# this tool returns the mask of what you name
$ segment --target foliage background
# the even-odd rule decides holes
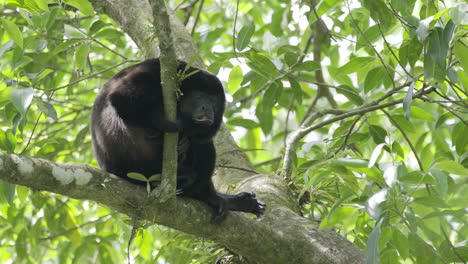
[[[207,68],[223,80],[229,100],[224,119],[240,145],[260,173],[281,172],[288,178],[305,217],[321,220],[321,228],[333,228],[367,252],[368,263],[448,263],[468,261],[468,216],[468,128],[467,124],[468,70],[468,1],[405,1],[401,0],[323,1],[182,1],[168,1],[191,33]],[[64,162],[86,163],[97,166],[92,156],[89,129],[90,108],[98,89],[117,71],[144,57],[128,37],[110,18],[95,13],[90,3],[84,0],[55,1],[41,0],[9,0],[0,2],[0,151]],[[131,231],[129,219],[95,203],[75,200],[8,184],[0,184],[0,263],[26,263],[121,262],[126,259],[127,242]],[[231,260],[234,256],[216,244],[159,226],[140,228],[130,250],[132,258],[139,263],[206,263]],[[295,145],[286,139],[298,134],[301,128],[316,125],[316,129],[306,132]],[[385,108],[367,109],[376,100],[383,103],[403,101]],[[361,113],[327,123],[329,119],[364,108]],[[431,92],[416,98],[412,96],[424,91]]]

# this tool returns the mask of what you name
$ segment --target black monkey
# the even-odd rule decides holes
[[[94,153],[100,167],[104,170],[137,183],[142,183],[126,177],[128,172],[138,172],[148,177],[152,175],[161,173],[163,134],[167,132],[179,132],[177,180],[177,188],[182,190],[181,195],[203,201],[215,210],[212,223],[220,223],[230,210],[241,211],[261,215],[265,209],[265,204],[255,198],[255,194],[246,192],[235,195],[220,194],[215,191],[211,178],[215,165],[216,153],[212,139],[220,127],[225,106],[225,97],[222,85],[217,77],[205,71],[192,67],[186,68],[186,62],[178,61],[178,71],[185,71],[186,78],[181,81],[181,91],[182,95],[177,104],[177,123],[166,120],[163,106],[159,59],[151,59],[124,69],[108,81],[101,90],[94,103],[91,124]]]

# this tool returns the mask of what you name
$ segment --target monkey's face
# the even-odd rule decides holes
[[[184,94],[180,100],[179,105],[179,112],[184,120],[190,120],[194,124],[200,126],[211,126],[215,121],[215,113],[218,103],[216,97],[205,93],[200,91],[191,91],[191,92]]]

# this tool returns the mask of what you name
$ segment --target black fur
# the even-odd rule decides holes
[[[93,147],[96,159],[103,170],[137,183],[141,183],[127,177],[128,172],[138,172],[148,177],[152,175],[161,173],[163,134],[167,132],[179,132],[177,188],[182,190],[182,195],[203,201],[215,210],[212,222],[219,223],[225,218],[229,210],[243,211],[260,215],[265,211],[265,204],[255,198],[255,193],[242,193],[235,195],[220,194],[215,191],[211,178],[215,167],[216,153],[212,139],[221,125],[225,104],[224,90],[217,77],[207,72],[191,67],[185,73],[188,77],[182,80],[181,87],[182,96],[178,102],[177,123],[166,120],[163,107],[159,59],[151,59],[124,69],[107,82],[101,90],[94,103],[91,123]],[[186,67],[186,63],[179,61],[178,69],[183,71]]]

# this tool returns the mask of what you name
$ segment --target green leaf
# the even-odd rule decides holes
[[[444,172],[440,170],[435,168],[431,168],[429,173],[434,177],[436,184],[435,186],[440,196],[445,197],[448,191],[448,176]]]
[[[419,41],[422,43],[424,43],[426,39],[426,38],[429,34],[429,26],[433,19],[433,17],[432,16],[422,20],[421,20],[416,31],[417,36]]]
[[[47,76],[51,73],[55,72],[54,71],[50,69],[45,69],[39,73],[34,79],[34,83],[37,83],[38,82]]]
[[[22,115],[24,115],[32,101],[34,93],[34,89],[32,88],[28,88],[24,89],[12,89],[11,92],[11,99],[13,104],[18,110]]]
[[[385,143],[385,138],[387,135],[387,131],[381,127],[380,126],[370,125],[369,127],[369,131],[373,139],[376,144]]]
[[[149,179],[148,177],[148,182],[154,182],[161,181],[162,175],[160,174],[156,174],[152,175]]]
[[[256,116],[258,119],[260,123],[260,126],[264,134],[267,135],[270,133],[273,125],[273,122],[272,109],[264,109],[264,107],[257,107],[256,110]]]
[[[388,75],[385,68],[382,66],[378,66],[378,67],[371,69],[367,74],[364,83],[364,90],[366,93],[376,88],[383,83],[383,78],[386,78]]]
[[[435,184],[435,179],[426,174],[419,171],[414,171],[400,177],[399,180],[402,182],[413,184]]]
[[[452,145],[455,146],[457,153],[461,155],[466,151],[466,147],[468,144],[468,126],[461,122],[456,124],[453,128],[452,133]]]
[[[369,163],[369,161],[361,159],[354,159],[344,158],[340,158],[333,162],[336,164],[337,164],[349,167],[360,168],[367,168]]]
[[[9,204],[10,206],[14,207],[14,200],[16,188],[14,187],[17,185],[6,183],[0,183],[0,190],[1,194]]]
[[[445,60],[447,55],[448,49],[448,42],[445,42],[444,35],[445,37],[444,31],[440,28],[435,28],[431,33],[429,36],[428,40],[429,44],[428,51],[434,61],[437,65],[441,66],[445,65]]]
[[[374,264],[379,263],[380,253],[380,251],[378,247],[379,241],[381,234],[381,228],[382,220],[380,220],[376,225],[372,231],[366,244],[366,263],[369,264]]]
[[[292,91],[296,98],[298,104],[302,103],[303,93],[302,89],[298,81],[297,82],[294,78],[288,77],[288,80],[290,84]]]
[[[228,91],[232,94],[239,89],[241,82],[242,84],[243,78],[243,74],[242,70],[240,66],[235,66],[231,71],[231,72],[229,76],[227,87],[228,87]]]
[[[134,172],[129,172],[131,173],[127,173],[127,177],[131,178],[132,179],[138,180],[139,181],[148,182],[148,179],[142,174]]]
[[[247,63],[249,67],[259,74],[269,79],[277,74],[277,69],[275,65],[264,55],[252,52],[248,55],[250,59]]]
[[[447,161],[442,161],[436,164],[434,167],[445,171],[454,174],[464,176],[468,176],[468,169],[464,168],[460,163],[450,160],[445,160]]]
[[[447,208],[449,207],[444,200],[433,196],[427,196],[423,197],[419,197],[414,199],[414,202],[417,203],[424,205],[428,207],[435,208]]]
[[[272,109],[278,101],[282,93],[283,85],[279,82],[275,82],[265,91],[264,96],[261,102],[261,107],[266,108]]]
[[[0,130],[0,148],[8,152],[9,153],[14,153],[16,145],[16,138],[12,132],[10,131],[12,130],[3,131],[1,128]]]
[[[377,25],[373,25],[364,31],[364,37],[362,34],[358,34],[358,36],[356,46],[356,50],[359,50],[360,48],[367,47],[367,45],[365,45],[369,42],[372,43],[376,41],[380,38],[381,34],[380,33],[379,26]]]
[[[460,2],[454,5],[450,10],[450,16],[454,23],[458,25],[468,25],[468,4]]]
[[[394,17],[390,10],[387,6],[385,2],[382,0],[363,0],[363,3],[365,7],[370,10],[369,11],[370,15],[374,21],[379,22],[383,25],[384,29],[389,29],[393,22],[394,21]]]
[[[405,98],[403,100],[403,106],[405,118],[408,120],[410,120],[411,104],[413,97],[413,92],[415,85],[414,81],[407,90]]]
[[[399,125],[399,126],[404,132],[409,133],[414,133],[415,131],[414,127],[404,116],[400,115],[394,115],[393,118],[394,119],[390,121],[393,123],[395,123]]]
[[[88,0],[67,0],[66,3],[77,8],[78,9],[85,15],[92,15],[94,14],[94,10],[92,5],[90,4]]]
[[[392,234],[393,236],[393,241],[396,248],[403,259],[407,259],[409,256],[409,249],[410,247],[408,239],[400,230],[396,228],[392,228],[393,230]]]
[[[339,74],[348,74],[359,71],[360,70],[365,67],[370,66],[368,65],[372,63],[371,62],[375,61],[375,57],[358,57],[353,59],[338,69],[337,72]]]
[[[43,10],[47,11],[49,10],[47,0],[35,0],[36,5]]]
[[[89,53],[89,49],[88,45],[81,45],[76,49],[75,56],[75,63],[76,61],[75,67],[78,69],[83,70],[87,64],[87,57]]]
[[[55,110],[54,106],[47,102],[40,100],[39,99],[36,103],[36,104],[38,107],[46,116],[51,118],[56,121],[58,119],[56,110]]]
[[[341,89],[335,91],[339,94],[343,95],[351,102],[356,105],[362,105],[364,101],[362,98],[359,94],[359,90],[357,89],[355,89],[347,85],[342,85],[338,86],[346,90],[351,91],[349,92],[345,91]]]
[[[272,16],[271,22],[268,26],[269,31],[271,32],[273,36],[278,37],[282,36],[284,33],[282,23],[283,25],[284,13],[285,9],[283,8],[276,8]]]
[[[258,123],[254,121],[249,119],[237,118],[233,118],[229,120],[228,121],[228,125],[234,126],[238,126],[243,127],[247,129],[253,129],[258,127],[259,125]]]
[[[5,30],[8,34],[22,50],[23,48],[23,39],[22,34],[20,30],[17,26],[17,25],[10,21],[6,19],[2,19],[2,22]]]
[[[313,72],[312,71],[320,70],[321,67],[320,64],[314,61],[306,61],[295,65],[293,68],[295,70],[300,70]]]
[[[460,61],[460,65],[466,73],[467,71],[468,73],[468,47],[465,45],[459,42],[457,42],[456,41],[454,50],[456,58]]]
[[[411,116],[416,119],[419,119],[428,121],[432,122],[435,120],[433,115],[425,110],[413,105],[412,107],[411,105]]]
[[[424,57],[424,76],[425,80],[431,80],[434,78],[436,65],[435,64],[434,60],[432,58],[429,54],[425,54]]]
[[[237,39],[236,46],[237,50],[241,51],[247,47],[250,42],[251,37],[252,37],[255,32],[255,23],[250,23],[247,25],[243,26],[239,32]]]
[[[374,149],[369,160],[368,168],[370,168],[374,166],[377,160],[381,153],[382,148],[386,145],[383,143],[380,144],[378,144]]]

